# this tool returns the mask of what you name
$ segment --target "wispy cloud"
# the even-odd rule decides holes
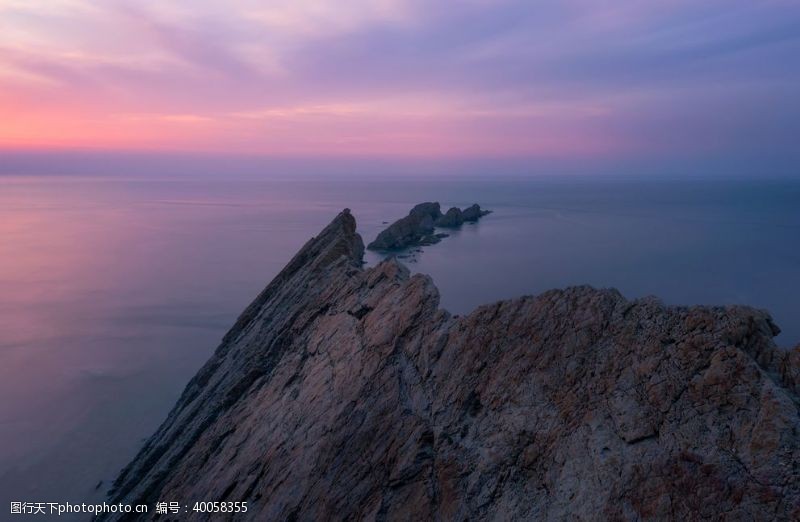
[[[120,114],[116,116],[123,121],[140,122],[163,122],[186,123],[192,124],[197,123],[205,123],[214,121],[213,117],[205,115],[193,114],[140,114],[135,113],[131,114]]]
[[[799,129],[800,109],[795,92],[800,89],[800,10],[792,0],[711,0],[707,2],[624,0],[466,0],[455,5],[441,0],[343,0],[335,3],[315,0],[196,0],[191,2],[55,0],[44,3],[0,0],[0,147],[22,143],[83,147],[170,148],[279,153],[515,154],[556,155],[648,154],[651,150],[725,154],[753,148],[752,135],[780,144]]]

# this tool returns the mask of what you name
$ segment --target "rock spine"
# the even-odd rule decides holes
[[[744,307],[670,307],[653,298],[628,301],[616,291],[576,287],[486,305],[461,318],[438,308],[439,295],[430,277],[411,274],[395,258],[362,270],[363,245],[350,212],[345,211],[301,250],[244,312],[210,360],[190,382],[167,419],[116,480],[111,501],[152,504],[160,499],[248,501],[248,513],[200,515],[196,519],[275,520],[695,520],[699,519],[800,520],[800,348],[780,351],[771,340],[778,330],[766,312]]]

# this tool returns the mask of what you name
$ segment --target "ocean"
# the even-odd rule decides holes
[[[187,382],[213,351],[233,320],[308,239],[324,227],[343,207],[351,208],[365,243],[418,202],[439,201],[444,209],[476,203],[494,212],[404,261],[413,272],[430,273],[441,292],[441,306],[455,314],[465,314],[483,303],[578,284],[617,288],[630,299],[654,294],[668,304],[746,304],[769,310],[783,331],[776,341],[785,348],[800,343],[800,181],[494,176],[338,176],[241,175],[165,176],[0,176],[0,495],[3,502],[99,501],[112,480],[164,418]],[[367,252],[366,263],[375,264],[382,256]]]

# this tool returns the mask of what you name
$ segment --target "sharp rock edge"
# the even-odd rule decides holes
[[[778,330],[765,312],[745,307],[668,307],[653,298],[629,302],[616,291],[579,286],[482,306],[466,317],[454,317],[438,308],[438,292],[429,276],[414,275],[392,258],[364,271],[361,267],[363,244],[347,209],[304,247],[243,313],[212,357],[188,385],[167,419],[115,481],[111,501],[154,504],[157,500],[249,502],[248,513],[196,515],[192,520],[597,520],[711,519],[800,520],[800,349],[777,350],[772,339]]]

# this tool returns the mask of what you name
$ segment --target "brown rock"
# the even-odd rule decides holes
[[[168,418],[116,481],[111,501],[152,504],[157,501],[248,501],[248,513],[196,515],[197,520],[695,520],[699,519],[796,520],[800,517],[800,426],[798,392],[800,349],[781,351],[772,342],[776,329],[765,312],[744,307],[668,307],[653,299],[628,301],[616,291],[577,287],[482,306],[466,317],[455,318],[438,308],[438,292],[429,276],[414,275],[392,258],[367,271],[360,268],[362,245],[350,212],[343,212],[316,238],[311,240],[241,316],[211,359],[191,381]]]

